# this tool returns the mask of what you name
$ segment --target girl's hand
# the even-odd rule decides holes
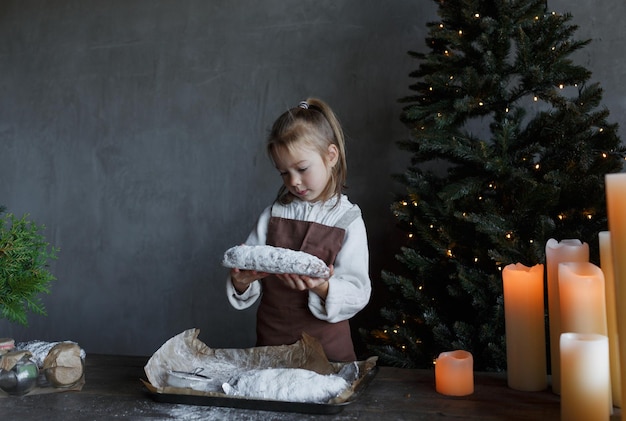
[[[251,283],[255,281],[263,278],[269,275],[267,273],[250,270],[241,270],[237,268],[234,268],[230,270],[231,281],[236,291],[241,294],[246,291]]]
[[[308,276],[295,274],[277,274],[276,276],[284,282],[290,288],[302,291],[307,290],[313,291],[323,299],[325,299],[328,293],[329,283],[329,278],[313,278]],[[330,269],[330,276],[332,276],[334,272],[334,268],[331,264]]]

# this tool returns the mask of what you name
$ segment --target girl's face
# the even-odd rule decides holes
[[[310,146],[303,144],[290,149],[284,148],[277,150],[274,159],[275,164],[283,180],[284,184],[290,193],[302,200],[312,202],[322,199],[322,195],[325,191],[331,177],[332,168],[336,163],[338,159],[338,148],[334,145],[330,145],[326,154],[322,155],[318,150]]]

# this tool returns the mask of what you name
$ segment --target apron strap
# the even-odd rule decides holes
[[[335,227],[341,228],[347,230],[348,227],[353,221],[361,216],[361,210],[357,205],[353,205],[353,207],[344,213],[344,215],[335,223]]]

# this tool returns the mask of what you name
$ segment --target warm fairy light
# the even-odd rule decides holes
[[[535,95],[533,99],[536,103],[538,101],[538,97],[536,96]]]
[[[434,229],[434,225],[432,224],[431,224],[428,226],[432,229]]]
[[[597,131],[602,132],[604,131],[604,128],[598,128],[600,129]]]
[[[530,240],[529,241],[530,244],[534,244],[534,240],[532,239]]]
[[[539,20],[539,16],[535,16],[534,20],[535,18],[535,20]]]
[[[479,13],[475,13],[474,16],[475,18],[479,18],[480,16],[480,14]]]
[[[444,24],[442,23],[440,23],[439,26],[442,30],[444,28]]]
[[[462,29],[461,31],[460,29],[458,32],[459,35],[462,35],[463,33]]]
[[[418,290],[423,290],[423,285],[420,285],[418,288]]]
[[[413,202],[413,206],[417,207],[418,205],[417,201],[413,201],[412,204]]]
[[[474,257],[474,262],[477,263],[478,261],[478,257]]]
[[[506,107],[505,110],[506,113],[509,113],[509,107]]]
[[[534,170],[538,170],[540,169],[540,165],[538,162],[537,164],[535,164],[534,168],[536,169]]]
[[[408,204],[408,202],[407,201],[403,201],[400,203],[404,206],[407,206]]]
[[[408,236],[408,238],[413,238],[413,233],[409,233]]]
[[[437,114],[438,117],[441,117],[442,115],[441,111],[440,113],[439,111]]]
[[[433,91],[433,87],[431,87],[433,86],[429,87],[429,91]]]
[[[478,106],[482,106],[485,104],[481,101],[480,100],[478,104],[480,105]]]
[[[565,215],[561,213],[561,214],[558,215],[557,218],[562,221],[563,220],[567,217]]]
[[[449,51],[447,50],[445,50],[444,53],[445,55],[449,55]]]
[[[453,257],[453,254],[451,249],[448,249],[447,252],[447,256],[449,257]]]
[[[603,158],[607,158],[608,156],[608,154],[604,152],[603,151],[602,156]]]
[[[510,240],[510,238],[511,240],[513,236],[512,232],[508,232],[505,234],[505,238]]]
[[[564,85],[563,84],[559,84],[559,88],[562,89],[564,89]]]

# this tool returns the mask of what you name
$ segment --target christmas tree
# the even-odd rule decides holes
[[[505,370],[506,364],[502,286],[502,267],[517,262],[530,266],[545,262],[545,245],[548,239],[579,239],[590,244],[592,262],[598,262],[597,232],[607,229],[604,186],[604,174],[622,170],[625,149],[621,147],[616,124],[608,124],[609,111],[599,108],[603,93],[599,84],[589,82],[591,72],[573,63],[571,54],[589,44],[589,40],[572,39],[577,27],[570,23],[572,15],[547,12],[545,0],[436,0],[440,21],[428,23],[427,53],[410,52],[419,62],[419,68],[412,73],[411,95],[403,98],[402,120],[411,130],[411,138],[398,144],[411,155],[410,167],[398,178],[407,190],[391,207],[407,237],[398,254],[402,273],[382,272],[390,299],[381,312],[385,326],[362,332],[370,350],[380,356],[382,363],[407,367],[429,367],[440,351],[463,349],[472,352],[476,370]]]

